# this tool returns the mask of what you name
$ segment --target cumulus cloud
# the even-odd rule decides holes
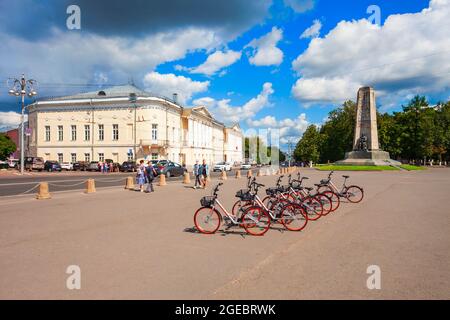
[[[276,46],[279,41],[283,38],[283,34],[282,30],[274,26],[271,31],[260,38],[254,39],[248,44],[244,47],[247,47],[253,48],[253,52],[250,54],[249,61],[252,65],[261,66],[280,65],[283,60],[283,52]]]
[[[354,21],[342,21],[323,38],[314,38],[307,49],[293,61],[292,66],[300,77],[292,88],[292,93],[300,102],[307,103],[340,102],[346,99],[355,99],[358,86],[369,85],[374,87],[382,103],[392,103],[392,97],[399,98],[414,94],[432,94],[441,95],[448,91],[450,86],[450,62],[449,56],[450,40],[447,33],[450,28],[450,0],[431,0],[428,8],[413,14],[395,14],[387,17],[383,26],[374,25],[365,19]]]
[[[298,117],[294,119],[288,118],[278,120],[273,116],[267,116],[257,120],[247,119],[247,125],[252,128],[264,128],[272,130],[277,128],[279,131],[280,143],[285,144],[292,140],[296,141],[302,136],[306,129],[309,124],[305,113],[301,113]]]
[[[315,19],[313,22],[313,24],[304,31],[300,36],[301,39],[311,38],[315,38],[319,36],[322,25],[322,24],[319,19]]]
[[[284,0],[284,4],[289,7],[291,7],[294,11],[298,13],[302,13],[310,10],[313,9],[314,5],[314,0]]]
[[[262,91],[255,97],[251,99],[242,106],[234,106],[230,105],[230,99],[216,100],[210,97],[204,97],[193,101],[193,104],[198,106],[202,105],[206,106],[215,117],[224,122],[229,123],[244,121],[253,117],[261,110],[269,105],[270,105],[269,96],[274,93],[271,83],[267,82],[263,85]]]
[[[190,69],[190,73],[198,73],[206,75],[212,75],[220,70],[233,64],[241,58],[241,52],[229,50],[225,52],[221,51],[217,51],[208,56],[208,57],[204,63],[194,68]]]
[[[194,95],[200,92],[203,92],[207,90],[210,83],[207,81],[202,82],[200,81],[195,81],[189,78],[182,76],[178,76],[172,73],[166,74],[161,74],[157,72],[151,72],[144,76],[144,87],[151,92],[171,97],[173,93],[178,93],[178,101],[182,104],[186,104],[192,97]]]
[[[21,121],[21,114],[13,111],[9,111],[7,112],[0,112],[0,131],[4,131],[16,128],[20,125]],[[27,121],[27,115],[25,115],[24,121]]]

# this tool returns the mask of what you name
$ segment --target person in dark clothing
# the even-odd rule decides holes
[[[154,192],[153,183],[154,178],[156,177],[157,173],[152,164],[149,160],[145,169],[146,178],[147,182],[147,186],[146,191],[147,193],[152,192]]]

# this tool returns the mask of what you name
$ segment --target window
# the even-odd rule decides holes
[[[77,137],[76,125],[71,125],[71,139],[72,141],[76,141]]]
[[[104,160],[104,153],[98,153],[98,157],[100,162],[103,162]]]
[[[113,124],[113,140],[115,141],[119,140],[119,129],[118,124]]]
[[[84,128],[84,139],[85,141],[89,141],[90,139],[90,125],[85,125]]]
[[[50,126],[45,126],[45,141],[50,141]]]
[[[76,153],[71,153],[71,162],[73,163],[77,162],[77,160]]]
[[[59,141],[63,141],[63,127],[64,126],[60,125],[58,127],[58,139]]]
[[[104,126],[103,124],[99,124],[98,129],[98,139],[99,141],[103,141],[104,139]]]
[[[175,127],[173,127],[172,130],[172,142],[175,143]]]
[[[152,153],[151,156],[152,161],[153,160],[157,160],[158,158],[158,153]]]
[[[63,153],[59,153],[57,154],[58,158],[58,162],[61,163],[63,162]]]
[[[86,153],[84,154],[85,160],[86,162],[90,162],[90,153]]]
[[[152,124],[152,140],[157,140],[158,138],[158,133],[157,135],[158,129],[158,125],[156,124]]]

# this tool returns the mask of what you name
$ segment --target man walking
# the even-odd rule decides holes
[[[209,167],[204,158],[202,163],[201,170],[201,174],[203,177],[202,181],[203,187],[203,189],[205,189],[207,184],[208,174],[209,176]]]
[[[195,178],[195,182],[194,189],[196,189],[202,185],[201,180],[200,182],[201,176],[201,165],[200,165],[198,160],[197,159],[193,167],[193,173]]]
[[[152,164],[151,161],[148,161],[147,166],[145,169],[146,176],[147,182],[147,186],[146,191],[147,193],[152,192],[154,192],[153,183],[154,178],[157,174],[157,173]]]

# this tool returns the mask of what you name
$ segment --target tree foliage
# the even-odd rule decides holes
[[[6,160],[6,158],[10,156],[12,153],[16,151],[16,146],[14,142],[6,134],[0,133],[0,160]]]
[[[400,112],[377,114],[378,130],[380,149],[389,152],[392,158],[407,160],[429,158],[437,160],[448,160],[450,156],[450,101],[431,107],[424,96],[416,96],[407,105],[402,107]],[[343,105],[329,113],[328,119],[319,130],[308,127],[303,136],[297,144],[294,154],[296,160],[305,161],[316,159],[323,163],[336,161],[344,158],[345,153],[352,150],[356,116],[356,104],[352,101],[346,101]]]

